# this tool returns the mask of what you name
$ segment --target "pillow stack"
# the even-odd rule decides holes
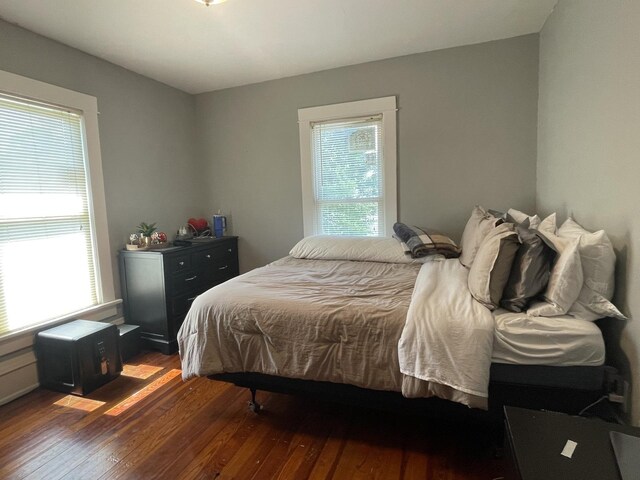
[[[462,235],[460,262],[469,269],[469,290],[476,300],[493,310],[499,306],[514,312],[525,312],[529,315],[547,317],[567,314],[586,320],[593,320],[604,317],[625,318],[610,301],[613,295],[614,283],[615,253],[605,231],[590,233],[570,218],[557,230],[555,212],[542,220],[536,215],[531,216],[510,208],[506,214],[495,211],[487,211],[476,205]]]
[[[493,215],[480,206],[475,206],[463,232],[461,243],[462,252],[459,258],[461,264],[470,269],[468,280],[469,290],[474,298],[491,310],[497,308],[503,293],[519,243],[513,224],[505,222],[501,215]]]
[[[604,317],[627,319],[610,301],[613,296],[614,286],[615,255],[611,242],[603,230],[592,233],[586,230],[569,217],[557,231],[557,235],[545,233],[548,238],[563,251],[554,268],[550,282],[544,296],[544,302],[540,302],[530,308],[527,313],[536,316],[550,316],[566,313],[575,317],[591,321]],[[575,271],[580,270],[582,281],[572,281],[567,270]],[[563,289],[564,302],[558,295]]]

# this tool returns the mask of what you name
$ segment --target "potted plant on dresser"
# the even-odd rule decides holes
[[[148,224],[142,221],[137,228],[140,235],[140,246],[150,247],[151,243],[151,235],[155,232],[156,228],[155,223]]]

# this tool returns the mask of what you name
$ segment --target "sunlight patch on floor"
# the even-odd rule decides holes
[[[99,408],[105,404],[105,402],[76,396],[72,395],[68,395],[54,402],[54,405],[82,410],[87,412],[91,412]]]
[[[150,377],[156,373],[162,370],[163,367],[141,364],[137,365],[125,364],[121,373],[122,377],[123,376],[131,377],[139,379],[146,379]]]
[[[148,396],[182,373],[180,369],[173,369],[168,372],[145,387],[130,396],[112,408],[106,411],[105,414],[111,416],[117,416]]]

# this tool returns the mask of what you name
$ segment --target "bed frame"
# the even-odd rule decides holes
[[[555,367],[548,366],[492,364],[490,379],[488,416],[502,425],[503,407],[507,405],[577,414],[604,395],[607,390],[606,380],[611,371],[610,367],[600,366]],[[431,415],[451,414],[477,416],[487,416],[487,412],[468,408],[460,404],[437,398],[424,398],[408,399],[398,392],[371,390],[344,384],[287,378],[251,372],[211,374],[210,379],[228,382],[249,389],[251,393],[249,408],[256,413],[262,408],[255,398],[258,390],[307,396],[322,400],[371,408]]]

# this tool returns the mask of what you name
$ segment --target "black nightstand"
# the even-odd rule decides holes
[[[187,246],[141,251],[120,251],[120,272],[125,318],[128,323],[139,325],[141,342],[144,347],[158,349],[167,355],[177,351],[176,335],[193,301],[199,294],[239,274],[238,260],[237,237],[222,237]]]
[[[617,431],[640,437],[640,429],[624,425],[608,423],[598,419],[578,417],[555,412],[537,411],[513,407],[505,407],[505,419],[509,467],[507,479],[536,480],[621,480],[609,435],[609,431]],[[569,440],[577,443],[570,459],[561,453]]]

